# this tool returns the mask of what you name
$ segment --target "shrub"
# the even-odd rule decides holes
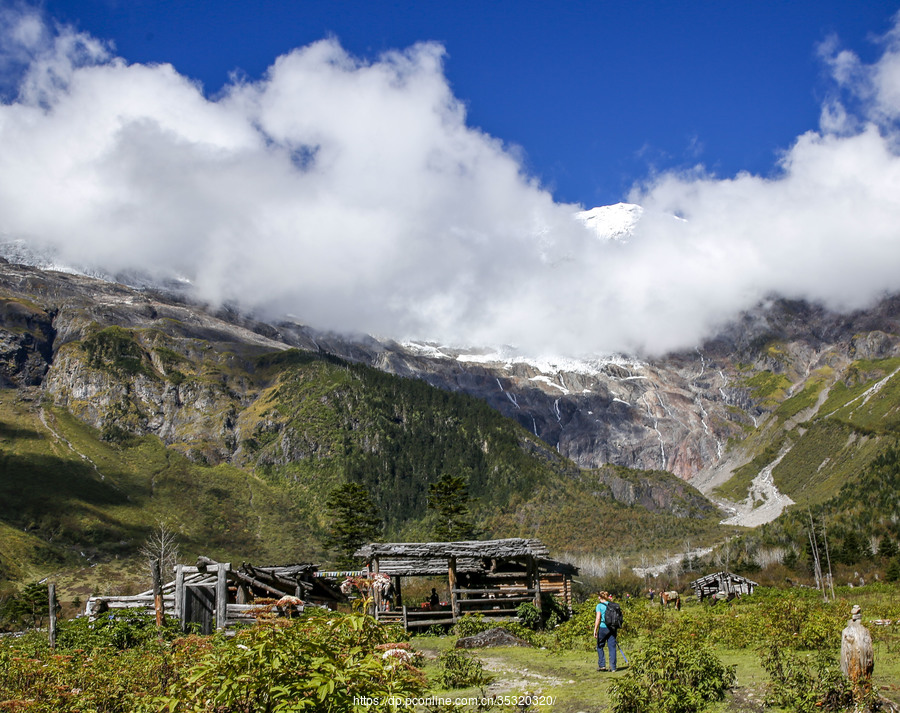
[[[45,633],[36,632],[13,640],[0,640],[0,707],[44,713],[63,711],[93,711],[105,713],[133,713],[166,711],[184,713],[256,713],[292,710],[344,713],[391,709],[387,703],[375,709],[358,701],[419,695],[428,683],[416,666],[415,654],[397,642],[395,629],[380,626],[370,616],[316,611],[294,620],[271,620],[242,630],[230,638],[220,634],[211,637],[179,636],[170,642],[173,631],[164,631],[162,639],[145,618],[61,622],[57,650],[50,652]]]
[[[838,607],[827,605],[808,596],[802,596],[794,591],[787,594],[780,593],[776,596],[764,598],[760,604],[769,623],[769,634],[771,643],[779,646],[795,649],[816,650],[826,648],[832,649],[839,646],[839,637],[847,615],[846,611]],[[760,616],[764,613],[757,607]]]
[[[575,605],[571,618],[547,634],[549,641],[549,646],[554,649],[574,650],[585,651],[592,650],[596,645],[592,632],[595,616],[596,598]]]
[[[802,655],[785,651],[775,644],[760,650],[761,664],[770,677],[767,692],[766,705],[779,706],[798,713],[813,713],[817,711],[841,711],[853,705],[852,686],[842,674],[836,661],[829,655],[823,652]]]
[[[464,637],[473,636],[491,628],[495,625],[485,620],[483,614],[464,614],[452,628],[452,633],[459,637]]]
[[[644,649],[634,654],[629,670],[622,678],[612,681],[610,691],[614,713],[696,713],[703,710],[711,702],[723,699],[727,690],[735,684],[735,667],[723,665],[707,646],[676,626],[669,626],[660,631]]]
[[[258,624],[231,637],[213,636],[211,649],[188,667],[158,703],[178,712],[237,711],[249,713],[300,709],[298,702],[305,708],[322,713],[379,710],[389,710],[386,701],[383,708],[373,708],[360,701],[376,698],[384,702],[388,697],[418,695],[425,687],[424,675],[403,655],[398,655],[390,648],[379,650],[377,646],[387,644],[388,633],[373,618],[360,614],[343,615],[330,612],[307,615],[292,621],[280,620]]]
[[[517,607],[516,612],[520,623],[524,626],[534,631],[543,627],[543,623],[541,611],[530,602],[523,602]]]
[[[455,649],[451,649],[441,654],[438,659],[439,671],[436,677],[436,683],[445,689],[464,688],[475,686],[484,686],[492,680],[491,676],[485,672],[481,660]]]

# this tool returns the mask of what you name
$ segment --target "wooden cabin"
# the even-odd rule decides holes
[[[760,586],[756,582],[729,572],[722,571],[705,576],[691,582],[691,587],[700,601],[710,597],[729,600],[735,597],[752,594],[755,587]]]
[[[221,629],[240,623],[253,623],[259,616],[273,614],[289,616],[308,606],[335,608],[338,603],[347,601],[334,578],[319,576],[318,565],[309,564],[257,567],[243,562],[238,569],[202,556],[195,566],[175,565],[175,580],[162,585],[162,598],[165,616],[176,617],[185,631],[195,625],[201,633],[210,634],[214,628]],[[150,614],[154,612],[153,589],[133,596],[93,596],[87,601],[85,613],[92,618],[126,609],[138,609]]]
[[[375,613],[378,620],[402,622],[405,628],[424,628],[437,624],[452,624],[469,612],[491,617],[514,617],[520,603],[530,602],[540,609],[542,593],[555,595],[571,609],[572,603],[572,577],[579,572],[573,565],[549,559],[549,551],[539,539],[514,539],[428,543],[372,543],[361,548],[354,554],[365,561],[370,575],[387,575],[391,581],[390,593],[386,597],[376,589]],[[435,608],[424,604],[419,607],[404,606],[402,601],[401,578],[446,576],[450,601]]]

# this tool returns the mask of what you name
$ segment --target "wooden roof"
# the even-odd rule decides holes
[[[746,583],[755,587],[760,585],[755,582],[739,575],[723,571],[710,574],[692,581],[689,586],[693,588],[703,587],[725,581],[730,581],[736,584]]]
[[[552,560],[547,557],[549,550],[539,539],[508,538],[495,540],[415,543],[371,543],[357,550],[355,556],[363,558],[369,565],[377,561],[379,573],[398,576],[426,576],[447,574],[451,557],[456,558],[456,572],[461,573],[496,573],[498,564],[523,566],[528,558],[534,558],[540,572],[573,575],[579,570],[572,565]]]
[[[354,555],[370,561],[377,558],[409,558],[428,559],[432,558],[467,557],[512,558],[525,556],[544,557],[549,556],[549,550],[539,539],[508,538],[495,540],[444,542],[412,543],[371,543],[359,549]]]

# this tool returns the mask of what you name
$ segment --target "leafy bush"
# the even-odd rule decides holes
[[[735,666],[723,665],[706,645],[678,626],[668,626],[656,635],[644,649],[634,654],[630,667],[624,677],[611,682],[610,691],[614,713],[699,713],[711,702],[723,699],[727,690],[735,684]]]
[[[485,620],[483,614],[474,614],[470,613],[462,616],[452,629],[452,633],[459,637],[465,637],[472,636],[492,628],[494,624]]]
[[[531,630],[536,631],[543,626],[542,612],[530,602],[523,602],[517,607],[516,612],[520,623]]]
[[[585,651],[592,650],[597,645],[592,635],[593,626],[596,614],[595,609],[597,602],[596,598],[575,605],[572,616],[565,622],[547,634],[549,646],[554,649]]]
[[[41,713],[64,711],[94,711],[98,713],[134,713],[168,711],[172,713],[249,713],[300,710],[328,713],[390,710],[363,704],[366,699],[419,695],[428,683],[416,666],[415,654],[396,642],[394,628],[382,627],[368,615],[316,612],[294,620],[272,620],[240,631],[232,637],[175,636],[173,631],[164,631],[162,639],[144,617],[89,622],[85,619],[61,623],[56,653],[49,650],[46,634],[35,633],[16,639],[0,640],[0,700],[9,707]]]
[[[85,617],[61,622],[58,633],[57,644],[60,649],[83,649],[90,650],[106,647],[121,650],[142,646],[159,639],[171,640],[181,635],[179,624],[176,619],[168,618],[162,631],[156,628],[155,616],[129,612],[125,615],[110,616],[92,621]]]
[[[278,620],[243,630],[233,637],[212,636],[210,649],[195,662],[191,662],[169,689],[165,698],[158,700],[171,712],[231,712],[250,713],[302,709],[324,713],[356,711],[389,710],[387,702],[377,709],[363,703],[367,699],[385,700],[391,696],[405,697],[422,693],[427,681],[403,649],[377,648],[388,643],[387,631],[372,618],[361,614],[342,615],[331,612],[325,614],[314,613],[292,621]]]
[[[756,608],[764,610],[768,623],[768,639],[779,646],[807,650],[832,649],[839,647],[841,631],[849,612],[839,607],[831,606],[809,596],[803,596],[793,591],[788,593],[778,592],[769,597],[764,596]]]
[[[841,711],[853,705],[852,687],[849,680],[844,677],[833,657],[823,652],[803,655],[787,652],[774,644],[760,651],[761,664],[770,677],[766,701],[767,705],[780,706],[798,713],[813,713],[817,711]]]
[[[0,699],[12,710],[26,710],[33,713],[57,713],[61,711],[95,711],[105,713],[130,713],[143,710],[145,700],[162,694],[171,679],[168,648],[156,640],[137,648],[120,649],[102,647],[91,650],[57,648],[57,653],[50,652],[45,633],[13,642],[0,644]]]
[[[440,686],[446,689],[461,688],[476,686],[483,686],[489,683],[493,678],[485,672],[481,660],[455,649],[451,649],[441,654],[438,659],[439,669],[435,682]]]

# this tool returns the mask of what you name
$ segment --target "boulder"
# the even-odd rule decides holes
[[[530,647],[531,645],[526,641],[514,635],[502,627],[496,627],[472,636],[460,638],[456,643],[456,648],[478,648],[512,646],[521,646]]]

